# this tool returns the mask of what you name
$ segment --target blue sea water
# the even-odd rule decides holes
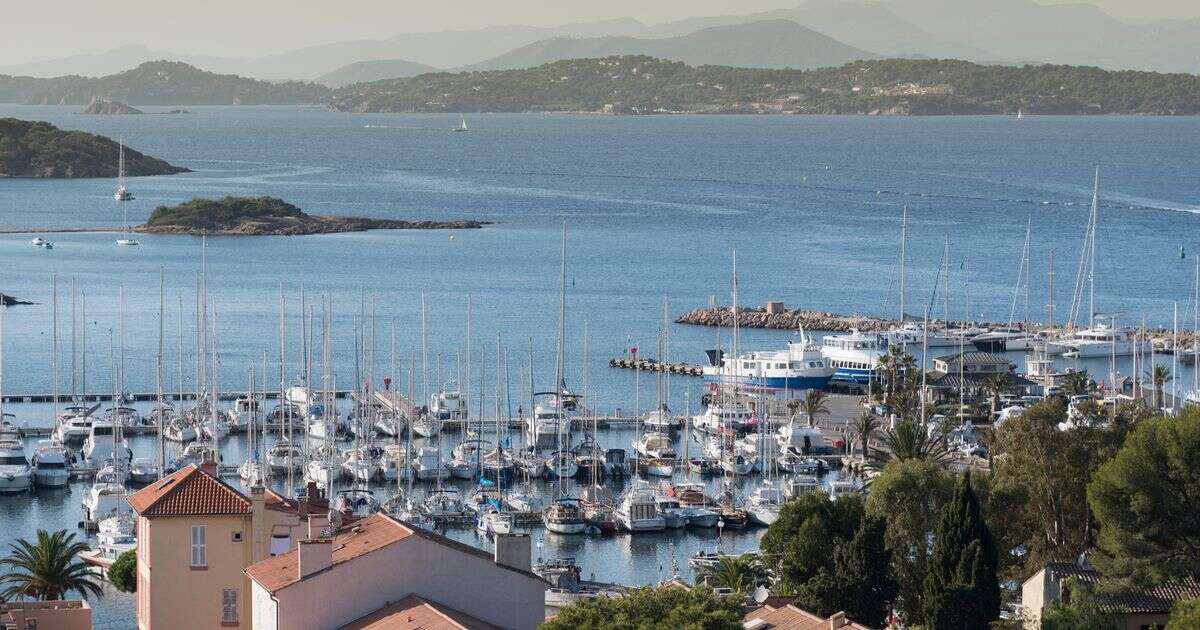
[[[741,303],[757,305],[769,299],[829,311],[892,315],[898,312],[898,235],[902,208],[908,206],[908,312],[919,313],[929,302],[946,238],[950,244],[950,316],[1007,321],[1027,220],[1033,225],[1030,317],[1046,320],[1048,259],[1054,251],[1056,319],[1062,322],[1069,306],[1096,166],[1102,167],[1095,303],[1124,322],[1170,325],[1174,303],[1190,328],[1194,256],[1200,253],[1200,118],[1104,117],[901,117],[475,115],[469,133],[448,133],[457,116],[336,113],[290,107],[195,108],[187,115],[83,116],[74,108],[0,105],[0,114],[123,138],[131,147],[195,171],[181,176],[131,178],[135,201],[116,205],[111,180],[0,180],[0,229],[28,229],[32,233],[0,235],[0,290],[38,304],[7,309],[4,390],[43,393],[51,388],[51,274],[57,274],[60,300],[60,384],[69,384],[69,285],[87,294],[89,389],[109,389],[109,330],[117,331],[118,291],[126,287],[126,369],[128,390],[152,391],[158,332],[158,273],[166,275],[168,371],[171,383],[182,302],[185,387],[189,385],[200,240],[196,237],[141,235],[138,248],[117,248],[112,233],[53,234],[50,252],[29,246],[35,228],[114,226],[142,223],[154,208],[199,196],[264,195],[278,196],[311,213],[419,219],[476,218],[494,223],[478,231],[397,231],[294,237],[221,237],[208,239],[209,294],[218,320],[222,382],[241,388],[250,363],[266,355],[273,371],[278,351],[278,291],[287,294],[289,373],[299,375],[301,285],[311,306],[326,295],[333,302],[338,383],[352,382],[353,322],[364,299],[377,312],[377,379],[388,374],[390,326],[395,323],[399,361],[406,366],[419,348],[420,294],[426,293],[431,387],[449,378],[464,347],[466,296],[472,295],[473,351],[485,348],[490,374],[496,332],[504,339],[514,384],[521,377],[532,338],[535,380],[546,387],[552,380],[561,228],[568,231],[568,384],[584,381],[583,328],[587,323],[587,382],[596,408],[632,410],[634,374],[608,369],[607,358],[635,345],[652,355],[665,301],[671,318],[715,299],[728,304],[733,253],[736,249]],[[620,555],[596,542],[584,571],[614,581],[645,583],[694,539],[672,544],[634,537]],[[37,528],[74,524],[81,490],[65,497],[0,498],[0,546]],[[671,325],[668,344],[671,358],[699,363],[715,338],[712,329]],[[769,347],[783,343],[787,332],[746,330],[742,346]],[[130,607],[100,602],[97,617],[116,628]],[[20,421],[48,425],[47,409],[19,405]],[[672,389],[676,410],[699,383],[677,379]],[[651,379],[642,379],[641,408],[654,398]],[[940,296],[932,314],[943,316]]]

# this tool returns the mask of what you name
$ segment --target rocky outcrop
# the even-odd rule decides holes
[[[73,178],[104,177],[117,177],[119,148],[117,142],[105,137],[80,131],[62,130],[48,123],[0,117],[0,177]],[[129,147],[125,147],[126,175],[131,176],[162,175],[188,172],[188,169],[172,165],[164,161],[141,153]]]
[[[110,100],[94,99],[82,113],[84,114],[105,115],[116,115],[143,114],[144,112],[121,102]]]
[[[864,330],[886,329],[899,323],[895,320],[873,317],[850,316],[814,310],[794,309],[772,314],[762,309],[739,307],[737,321],[739,327],[795,330],[801,327],[807,330],[814,330],[838,332],[848,332],[853,329]],[[697,309],[684,314],[676,319],[676,323],[697,325],[731,327],[735,324],[731,307]]]
[[[293,205],[276,198],[268,197],[249,198],[239,197],[226,197],[219,200],[195,199],[173,207],[159,207],[152,214],[146,224],[136,227],[135,231],[147,233],[227,235],[300,235],[362,231],[384,229],[477,229],[488,223],[474,220],[406,220],[308,215]]]
[[[31,302],[20,300],[4,293],[0,292],[0,306],[5,306],[3,307],[18,305],[29,305],[34,303]]]

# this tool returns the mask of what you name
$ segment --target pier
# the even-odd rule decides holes
[[[56,397],[59,404],[81,403],[112,402],[115,396],[111,393],[94,393],[81,395],[76,398],[68,393],[61,393]],[[21,394],[6,394],[2,396],[4,404],[35,403],[51,403],[55,402],[53,393]],[[155,402],[158,398],[158,394],[154,392],[139,392],[124,394],[124,402]],[[192,392],[180,394],[176,392],[163,392],[163,401],[188,401],[196,399],[196,394]],[[217,397],[222,401],[232,401],[247,394],[243,391],[220,392]],[[280,398],[280,392],[256,392],[256,396],[265,398],[269,400],[276,400]],[[352,390],[339,390],[333,393],[337,399],[344,399],[353,395]]]
[[[703,366],[683,362],[673,363],[665,363],[654,359],[625,356],[609,359],[609,366],[613,368],[631,369],[655,372],[662,372],[690,376],[703,376]]]

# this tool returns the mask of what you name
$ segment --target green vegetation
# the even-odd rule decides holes
[[[107,574],[108,581],[121,591],[129,593],[136,592],[137,582],[137,558],[136,551],[130,550],[122,553],[111,566]]]
[[[721,557],[715,565],[705,566],[698,571],[697,578],[697,583],[703,583],[713,588],[724,588],[738,594],[745,595],[749,593],[757,586],[766,581],[766,572],[758,559],[751,556],[740,556],[736,557]]]
[[[0,75],[0,102],[35,104],[88,105],[100,94],[106,99],[141,105],[245,105],[322,103],[329,99],[331,92],[327,87],[313,83],[292,81],[271,82],[207,72],[182,62],[154,61],[117,74],[97,78],[74,76],[47,78],[19,77]]]
[[[1200,493],[1200,409],[1190,407],[1179,416],[1149,419],[1139,422],[1113,457],[1098,467],[1087,489],[1088,503],[1099,527],[1097,539],[1099,551],[1093,558],[1095,564],[1108,578],[1135,585],[1155,584],[1180,579],[1200,580],[1200,518],[1196,503]]]
[[[106,137],[80,131],[61,130],[49,123],[2,118],[0,122],[0,177],[39,177],[62,178],[93,177],[117,177],[119,144]],[[171,174],[189,171],[125,147],[126,174],[131,176]]]
[[[73,591],[84,597],[89,596],[100,597],[104,594],[95,575],[86,564],[78,559],[78,554],[88,550],[86,543],[75,541],[75,534],[62,530],[52,533],[38,529],[35,544],[21,538],[10,544],[10,555],[0,560],[0,600],[30,598],[41,600],[60,600]]]
[[[376,229],[472,229],[481,227],[485,223],[473,220],[417,221],[352,217],[326,217],[307,214],[295,206],[277,198],[269,197],[252,198],[228,196],[219,200],[197,198],[173,207],[161,206],[155,209],[145,224],[134,229],[140,232],[193,234],[254,235],[293,235],[360,231]]]
[[[943,507],[933,538],[934,543],[926,575],[924,601],[927,625],[940,630],[968,630],[984,627],[999,617],[1001,604],[999,584],[997,578],[997,555],[990,530],[984,521],[978,499],[971,485],[970,473],[959,478],[953,498]]]
[[[1200,599],[1193,599],[1178,602],[1173,606],[1167,626],[1167,630],[1184,630],[1200,628]]]
[[[425,74],[409,78],[353,85],[334,94],[332,108],[342,111],[376,112],[541,111],[610,111],[617,113],[691,112],[710,113],[788,112],[814,114],[1011,114],[1020,109],[1033,114],[1147,114],[1184,115],[1200,113],[1200,75],[1107,70],[1092,67],[1051,65],[1001,66],[975,64],[967,61],[894,59],[857,61],[838,67],[813,70],[777,70],[688,65],[644,56],[610,57],[559,61],[521,70]]]
[[[615,599],[601,598],[582,601],[560,609],[555,617],[541,626],[541,630],[673,630],[681,628],[699,630],[740,630],[742,626],[742,599],[738,597],[714,595],[710,590],[700,589],[666,588],[639,588],[626,591],[623,597]]]

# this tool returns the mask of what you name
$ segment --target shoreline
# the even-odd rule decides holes
[[[24,235],[90,233],[120,233],[126,230],[130,233],[160,235],[221,236],[300,236],[377,231],[424,231],[481,229],[485,226],[494,224],[494,222],[469,220],[460,222],[447,222],[442,226],[442,222],[414,221],[408,227],[368,227],[360,229],[347,229],[336,231],[318,231],[298,233],[248,233],[233,231],[203,232],[186,229],[146,229],[141,225],[123,230],[119,227],[71,227],[49,228],[0,228],[0,235]],[[426,226],[425,223],[434,223],[439,225]]]

